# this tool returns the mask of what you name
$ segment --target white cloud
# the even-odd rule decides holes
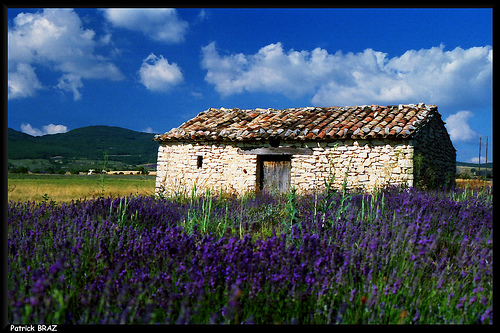
[[[150,133],[159,133],[155,131],[154,131],[152,127],[148,127],[146,128],[141,132]]]
[[[22,132],[33,136],[39,136],[43,135],[43,132],[39,129],[34,128],[29,124],[23,124],[25,123],[21,124],[21,128]]]
[[[59,82],[57,86],[56,87],[60,89],[68,92],[72,92],[74,97],[74,100],[78,100],[81,99],[81,95],[78,89],[82,88],[83,86],[80,76],[72,74],[64,74],[60,79],[59,77]]]
[[[162,55],[158,57],[152,53],[148,57],[144,59],[141,67],[139,71],[140,81],[149,90],[160,92],[165,92],[175,85],[180,84],[183,80],[183,76],[179,66],[175,63],[170,64]]]
[[[79,16],[71,9],[46,9],[42,12],[33,13],[21,13],[13,19],[13,23],[8,30],[8,52],[9,98],[33,96],[34,91],[41,88],[41,84],[37,85],[38,79],[33,70],[28,77],[26,68],[19,64],[24,64],[32,67],[43,66],[49,70],[63,73],[59,81],[66,81],[69,75],[74,83],[80,80],[80,84],[73,85],[76,89],[67,89],[67,85],[59,85],[55,87],[74,92],[75,99],[81,98],[77,88],[82,88],[81,79],[96,79],[119,80],[125,78],[118,68],[104,57],[95,53],[95,47],[110,37],[95,38],[95,31],[88,29],[84,29]],[[18,78],[23,76],[27,79],[23,81]],[[28,93],[19,93],[24,91]]]
[[[479,157],[474,157],[470,159],[466,162],[473,163],[478,163],[479,159]],[[486,156],[481,156],[481,163],[486,163]],[[488,156],[488,163],[492,163],[493,161],[491,156]]]
[[[180,19],[175,9],[165,8],[112,8],[110,9],[104,9],[104,16],[114,27],[123,28],[134,31],[138,31],[155,40],[167,43],[176,43],[184,41],[184,37],[187,31],[188,23]]]
[[[189,94],[192,94],[190,95],[196,99],[202,99],[204,97],[202,93],[194,91],[193,91]]]
[[[332,55],[320,47],[310,51],[296,51],[292,49],[285,53],[281,43],[270,44],[262,48],[255,54],[250,55],[238,54],[220,55],[213,42],[202,48],[202,67],[207,70],[205,80],[214,85],[216,90],[223,96],[239,93],[246,91],[253,92],[261,91],[278,93],[291,97],[311,96],[312,103],[318,106],[349,105],[379,103],[383,104],[423,102],[440,106],[453,107],[492,106],[492,46],[476,47],[464,50],[458,47],[451,51],[444,51],[444,45],[418,51],[410,50],[398,57],[388,58],[386,53],[367,49],[362,52],[342,54],[341,50]]]
[[[68,130],[66,126],[64,125],[58,125],[51,124],[43,126],[43,132],[46,134],[51,134],[66,133]]]
[[[111,43],[111,39],[112,35],[109,33],[103,36],[101,36],[101,37],[98,42],[99,42],[100,45],[109,45]]]
[[[32,127],[31,124],[23,124],[25,123],[21,124],[21,130],[25,133],[34,136],[40,136],[50,134],[64,133],[68,131],[67,127],[63,125],[56,125],[52,124],[46,125],[42,127],[42,130]]]
[[[281,93],[291,97],[314,91],[315,85],[311,80],[315,74],[318,78],[328,73],[317,73],[317,59],[324,55],[314,51],[310,57],[307,51],[298,52],[291,50],[285,55],[281,43],[267,45],[259,50],[257,54],[248,56],[237,54],[220,57],[213,42],[202,48],[202,67],[208,70],[205,78],[207,82],[214,84],[217,91],[224,96],[245,91],[264,91]]]
[[[196,22],[201,22],[207,19],[208,19],[209,15],[209,14],[205,9],[201,9],[201,11],[199,13],[196,18]]]
[[[449,116],[444,120],[446,124],[445,125],[447,129],[451,139],[453,142],[468,141],[476,139],[479,135],[472,129],[468,123],[468,119],[474,116],[471,111],[460,111],[456,113]]]
[[[37,90],[43,88],[35,73],[35,69],[31,65],[24,63],[18,63],[14,71],[9,72],[8,81],[8,99],[28,97],[34,96]]]

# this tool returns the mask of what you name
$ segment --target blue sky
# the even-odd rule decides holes
[[[118,126],[142,132],[164,133],[210,107],[243,108],[281,108],[315,106],[348,106],[368,104],[388,105],[418,103],[435,104],[442,115],[456,149],[458,161],[477,162],[479,136],[489,136],[488,160],[492,162],[492,31],[493,13],[491,8],[427,9],[368,8],[364,9],[268,9],[181,8],[177,9],[112,9],[98,8],[52,9],[8,8],[8,127],[33,135],[47,135],[92,125]]]

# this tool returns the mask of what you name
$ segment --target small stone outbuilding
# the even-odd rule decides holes
[[[283,109],[209,109],[166,133],[156,135],[154,139],[159,142],[156,185],[156,194],[189,193],[195,185],[199,192],[208,189],[213,192],[222,191],[239,194],[249,191],[274,191],[285,192],[294,186],[298,192],[320,191],[325,188],[325,181],[333,179],[333,185],[339,189],[346,180],[347,188],[370,191],[389,185],[418,186],[430,188],[455,185],[456,153],[436,106],[419,104],[385,106],[369,105],[346,107],[311,107]]]

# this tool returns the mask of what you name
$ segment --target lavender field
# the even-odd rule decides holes
[[[118,199],[106,198],[60,203],[8,202],[8,318],[10,323],[78,324],[191,323],[258,323],[421,324],[492,324],[493,277],[492,189],[473,192],[469,190],[437,191],[387,189],[372,194],[332,192],[300,197],[293,192],[283,196],[249,195],[239,198],[228,198],[206,194],[191,197],[161,198],[134,196]]]

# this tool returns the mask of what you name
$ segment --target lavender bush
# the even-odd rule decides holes
[[[11,323],[129,324],[134,323],[399,323],[429,324],[440,323],[492,323],[492,190],[477,192],[458,190],[447,192],[425,192],[418,190],[387,189],[373,194],[325,193],[300,196],[292,192],[286,196],[248,195],[241,198],[225,198],[206,194],[196,197],[171,199],[135,196],[118,199],[103,198],[65,203],[8,202],[8,318]]]

